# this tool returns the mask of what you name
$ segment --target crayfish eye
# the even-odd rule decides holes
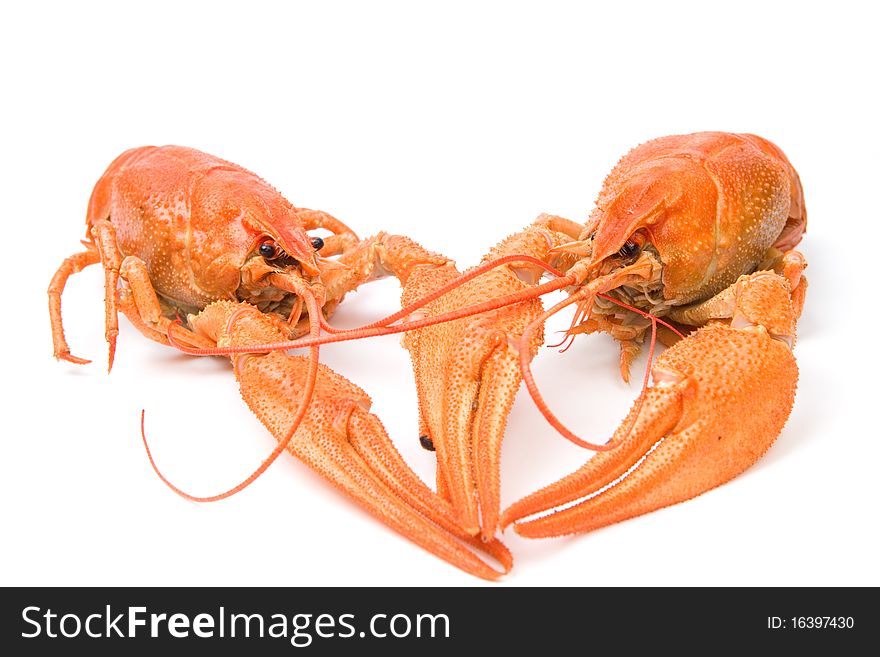
[[[639,247],[635,242],[628,240],[620,249],[618,252],[618,256],[625,258],[631,257],[633,255],[638,251]]]
[[[311,237],[311,243],[313,247],[316,251],[320,251],[324,245],[324,240],[320,237]]]
[[[278,251],[278,247],[271,241],[267,241],[262,243],[259,247],[259,254],[265,258],[269,259],[273,258],[277,255]]]

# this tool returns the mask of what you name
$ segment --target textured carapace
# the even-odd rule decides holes
[[[69,276],[93,264],[102,263],[105,277],[105,330],[109,348],[108,364],[112,367],[118,330],[117,312],[122,311],[145,336],[167,345],[170,322],[217,300],[246,300],[266,312],[276,312],[290,323],[292,336],[307,331],[304,324],[297,330],[305,294],[316,297],[325,314],[331,311],[347,291],[358,283],[338,262],[316,255],[320,246],[323,256],[346,255],[360,244],[355,233],[341,222],[325,212],[296,208],[258,176],[236,165],[193,149],[178,146],[150,147],[131,149],[115,159],[98,181],[91,196],[86,219],[86,251],[68,257],[57,270],[48,290],[55,357],[77,363],[89,362],[72,355],[64,337],[60,301]],[[327,240],[311,238],[306,230],[323,228],[333,233]],[[208,345],[191,332],[185,342],[199,348]],[[354,285],[337,284],[329,295],[326,288],[342,277]],[[323,316],[312,321],[323,322]]]
[[[706,299],[732,284],[741,275],[755,270],[773,246],[783,252],[796,246],[806,228],[806,214],[799,177],[781,150],[769,141],[753,135],[714,132],[656,138],[636,148],[621,159],[606,180],[581,239],[588,240],[592,264],[612,259],[618,262],[637,256],[638,251],[652,246],[662,263],[662,296],[669,305],[682,305]],[[626,254],[627,243],[639,247]]]
[[[260,277],[270,267],[277,270],[294,267],[311,278],[321,273],[315,250],[296,208],[264,180],[244,168],[194,149],[177,146],[154,147],[148,146],[126,151],[113,162],[95,186],[88,208],[87,222],[90,227],[111,217],[118,246],[123,256],[136,256],[145,263],[156,292],[171,303],[190,312],[218,299],[250,299],[257,290]],[[260,245],[272,242],[277,249],[267,257],[260,253]],[[268,299],[272,294],[264,292],[262,298]],[[246,266],[249,260],[254,262],[250,270]]]

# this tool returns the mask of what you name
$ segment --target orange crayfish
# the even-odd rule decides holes
[[[416,272],[404,286],[404,303],[456,284],[455,288],[420,309],[422,316],[460,317],[450,323],[409,332],[404,341],[413,358],[423,429],[438,454],[438,487],[460,512],[464,528],[489,540],[499,528],[515,522],[518,533],[532,537],[587,531],[693,497],[736,476],[760,458],[780,432],[793,404],[797,374],[792,348],[806,288],[804,256],[793,249],[806,229],[806,212],[799,177],[779,147],[755,135],[708,132],[654,139],[629,152],[609,174],[587,225],[546,215],[492,249],[477,269],[483,274],[459,285],[449,268]],[[578,308],[568,333],[609,332],[621,345],[621,372],[626,379],[632,359],[650,331],[652,354],[655,335],[671,346],[653,366],[653,386],[647,386],[609,443],[585,442],[558,421],[540,395],[528,366],[543,341],[544,320],[572,303]],[[500,511],[500,448],[508,414],[522,379],[550,424],[575,443],[601,452],[573,474]],[[567,287],[568,299],[544,312],[538,296]],[[473,298],[486,298],[480,315],[466,319]],[[557,279],[538,285],[545,272]],[[498,266],[516,253],[520,261]]]
[[[96,184],[88,206],[85,251],[64,259],[48,289],[55,357],[80,364],[89,362],[71,354],[62,329],[61,296],[70,275],[99,262],[104,268],[106,336],[112,368],[118,332],[117,314],[120,310],[143,335],[161,343],[207,349],[294,338],[307,333],[317,339],[322,329],[338,334],[325,320],[347,292],[367,281],[390,272],[404,281],[418,268],[445,268],[449,261],[426,251],[407,238],[383,234],[361,241],[349,227],[325,212],[296,208],[262,179],[238,166],[190,148],[170,146],[130,149],[115,160]],[[424,485],[403,461],[377,418],[368,411],[371,401],[361,389],[318,362],[318,345],[313,345],[309,358],[277,353],[251,353],[232,359],[243,398],[278,440],[278,447],[246,480],[220,495],[197,497],[184,492],[162,477],[147,449],[150,461],[163,481],[184,497],[201,502],[227,498],[252,482],[286,449],[395,530],[465,571],[489,579],[502,575],[479,558],[467,546],[493,556],[506,572],[513,561],[499,541],[483,543],[461,530],[452,506]],[[306,231],[321,228],[332,233],[323,239]]]

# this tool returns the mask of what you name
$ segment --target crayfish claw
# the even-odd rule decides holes
[[[404,461],[392,443],[379,419],[369,411],[371,400],[363,390],[326,366],[319,364],[313,393],[301,421],[297,425],[297,415],[310,365],[308,358],[276,351],[266,354],[254,354],[237,362],[236,373],[243,399],[279,442],[286,442],[286,449],[378,519],[413,542],[464,571],[485,579],[496,579],[509,571],[513,561],[506,548],[497,541],[476,541],[463,529],[457,512],[450,503],[429,489]],[[254,344],[277,341],[284,337],[270,319],[251,306],[217,301],[192,320],[197,332],[228,344]],[[482,552],[498,562],[500,569],[493,568],[475,553]],[[231,323],[226,320],[234,312],[237,320]]]
[[[599,453],[574,473],[510,506],[502,515],[502,525],[515,524],[516,531],[526,537],[545,537],[589,531],[689,499],[731,480],[755,463],[772,445],[787,420],[794,401],[798,370],[789,345],[776,337],[795,332],[787,280],[772,273],[760,272],[740,278],[734,287],[735,317],[748,317],[748,321],[709,324],[677,342],[660,356],[653,368],[654,379],[614,436],[621,443],[613,450]]]

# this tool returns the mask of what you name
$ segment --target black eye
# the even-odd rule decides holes
[[[324,240],[320,237],[312,237],[311,240],[312,245],[315,250],[318,251],[322,249],[324,245]]]
[[[263,242],[259,247],[259,254],[265,258],[272,258],[276,255],[277,251],[277,247],[273,243],[269,242]]]
[[[618,252],[618,256],[625,258],[629,257],[633,255],[637,252],[639,248],[637,244],[633,242],[628,240],[621,248]]]

